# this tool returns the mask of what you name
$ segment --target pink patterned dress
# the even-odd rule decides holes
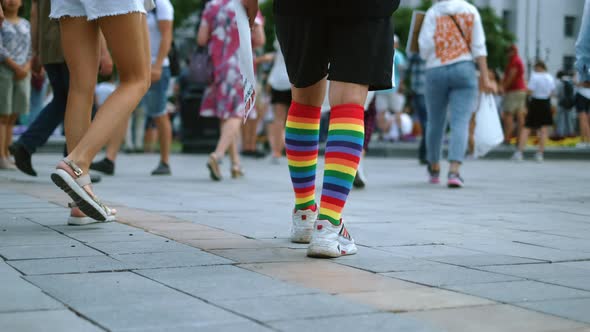
[[[237,52],[239,48],[239,35],[235,18],[235,12],[232,6],[232,0],[211,0],[206,6],[202,16],[202,23],[209,26],[211,33],[211,37],[208,44],[208,49],[214,69],[214,81],[205,91],[200,111],[202,116],[217,117],[223,120],[233,117],[243,117],[244,111],[244,88],[238,62]]]

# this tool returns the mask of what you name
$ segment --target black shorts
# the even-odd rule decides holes
[[[277,37],[284,55],[287,70],[291,83],[297,88],[303,88],[313,85],[328,75],[328,80],[368,85],[370,90],[383,90],[392,88],[393,46],[393,30],[391,18],[355,18],[308,16],[283,16],[279,15],[275,17]]]
[[[590,113],[590,100],[579,93],[577,93],[575,97],[575,104],[577,112],[578,113]]]
[[[526,118],[525,127],[532,129],[538,129],[545,126],[549,126],[553,125],[553,117],[551,109],[551,103],[550,99],[538,99],[532,98],[529,103],[528,110]]]
[[[271,89],[271,104],[283,104],[289,106],[291,105],[292,99],[291,90],[283,90],[285,91],[279,90]]]

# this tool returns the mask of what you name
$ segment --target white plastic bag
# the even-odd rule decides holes
[[[474,155],[476,158],[485,156],[491,150],[502,142],[504,138],[503,131],[493,95],[489,94],[482,94],[480,97],[479,106],[476,115],[476,125],[474,135],[475,146]]]
[[[239,65],[244,87],[244,100],[245,104],[244,121],[245,122],[249,114],[254,107],[256,94],[256,81],[254,73],[254,66],[251,39],[251,32],[247,15],[245,9],[240,0],[233,0],[233,4],[235,11],[237,24],[239,35],[240,46],[238,52]]]

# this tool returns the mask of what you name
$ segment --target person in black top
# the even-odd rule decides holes
[[[310,243],[307,254],[313,257],[335,257],[356,253],[357,249],[352,238],[342,223],[341,214],[358,168],[364,135],[364,104],[368,91],[392,88],[393,46],[393,32],[391,16],[399,5],[399,0],[274,0],[274,8],[277,37],[283,53],[292,89],[293,101],[289,110],[286,128],[286,148],[290,173],[296,197],[291,236],[293,242]],[[331,109],[327,143],[326,147],[324,180],[319,210],[315,200],[315,178],[318,150],[320,108],[326,92],[326,80],[330,80],[329,98]]]

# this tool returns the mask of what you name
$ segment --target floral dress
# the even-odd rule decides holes
[[[239,48],[239,35],[235,17],[235,12],[232,6],[232,0],[213,0],[208,2],[202,16],[202,23],[210,27],[211,37],[208,44],[208,50],[214,70],[214,80],[205,91],[200,111],[202,116],[217,117],[223,120],[233,117],[242,117],[244,112],[244,89],[238,62],[237,52]]]

